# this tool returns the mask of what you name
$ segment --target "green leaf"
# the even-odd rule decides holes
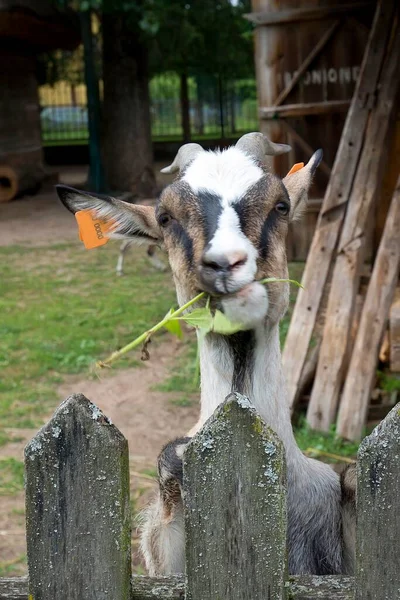
[[[220,311],[216,310],[213,320],[212,330],[217,333],[228,335],[235,333],[241,330],[241,326],[237,324],[232,322]]]
[[[212,328],[213,322],[213,318],[209,309],[205,307],[206,308],[199,308],[195,309],[190,313],[178,318],[183,320],[187,323],[193,326],[209,332]]]
[[[164,328],[174,335],[181,339],[183,336],[181,325],[178,319],[170,319],[165,323],[164,324]],[[165,316],[164,319],[168,319],[174,312],[174,308],[171,308]]]

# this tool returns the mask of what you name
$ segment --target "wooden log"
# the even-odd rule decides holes
[[[257,26],[282,25],[290,23],[323,19],[327,19],[341,15],[346,15],[350,12],[365,9],[374,5],[372,1],[356,2],[341,4],[330,6],[321,6],[297,8],[267,12],[254,12],[243,16]]]
[[[9,202],[19,195],[26,191],[36,190],[38,186],[43,179],[44,174],[42,170],[37,170],[37,167],[27,166],[22,166],[18,168],[7,165],[0,165],[0,202]]]
[[[390,365],[390,370],[393,372],[400,373],[400,288],[397,288],[394,301],[390,310],[389,323]]]
[[[338,112],[346,112],[350,105],[350,100],[331,100],[331,101],[308,103],[289,104],[278,106],[271,106],[269,107],[261,106],[259,110],[259,115],[260,119],[267,120],[280,118],[297,117],[311,115],[315,115],[328,114]]]
[[[366,419],[370,396],[374,381],[378,355],[382,338],[388,319],[390,309],[398,279],[400,263],[400,176],[393,196],[384,231],[369,284],[365,301],[343,392],[338,416],[337,429],[338,434],[346,438],[354,440],[360,439]]]
[[[126,600],[130,599],[130,542],[129,461],[127,440],[97,407],[80,394],[71,396],[61,404],[48,424],[44,426],[27,446],[25,451],[27,540],[29,581],[29,592],[35,600],[53,600],[57,598],[72,600],[108,600],[112,598]]]
[[[338,239],[357,167],[365,130],[372,107],[371,99],[374,95],[385,53],[394,12],[394,1],[384,2],[378,2],[374,20],[353,99],[348,114],[338,150],[311,247],[302,280],[305,289],[300,289],[291,321],[283,353],[283,362],[287,381],[290,406],[296,398],[298,385],[321,302],[331,266],[332,258]]]
[[[350,332],[360,280],[361,271],[367,247],[366,240],[367,226],[373,216],[376,203],[379,198],[383,178],[384,168],[387,162],[390,134],[396,117],[400,86],[400,27],[396,24],[391,52],[387,58],[379,82],[379,88],[376,107],[373,111],[368,125],[364,145],[350,197],[338,248],[333,254],[334,264],[321,348],[315,380],[307,413],[307,420],[313,429],[328,431],[335,420],[339,401],[339,397],[348,365],[348,353],[351,339]]]
[[[364,439],[359,450],[357,468],[358,472],[357,491],[357,547],[355,600],[395,599],[399,598],[400,582],[399,556],[400,522],[398,491],[400,487],[400,404],[398,404],[370,436]]]
[[[264,600],[269,597],[277,600],[286,598],[285,584],[286,576],[286,485],[284,447],[274,432],[264,424],[247,398],[236,393],[231,394],[188,445],[184,458],[184,484],[186,551],[186,600],[203,600],[207,598],[228,598],[232,600]]]
[[[292,600],[333,600],[354,600],[354,578],[338,576],[313,576],[304,575],[300,576],[291,576],[287,583],[288,597]],[[131,600],[185,600],[184,585],[184,576],[159,577],[154,578],[139,576],[132,576],[132,591]],[[26,577],[0,579],[0,600],[27,600],[28,592],[28,581]]]

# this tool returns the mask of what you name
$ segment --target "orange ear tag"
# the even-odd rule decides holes
[[[298,163],[294,164],[288,173],[287,176],[292,174],[296,172],[304,167],[304,162],[300,162],[302,163]]]
[[[90,249],[104,245],[110,240],[107,234],[112,227],[113,223],[109,221],[105,222],[97,217],[95,211],[87,210],[83,210],[75,213],[75,217],[78,223],[80,240],[84,243],[86,249]]]

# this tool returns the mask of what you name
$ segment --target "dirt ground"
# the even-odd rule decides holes
[[[182,351],[179,340],[169,340],[152,344],[152,361],[137,368],[113,371],[101,380],[95,380],[68,376],[58,390],[55,406],[72,392],[82,392],[86,397],[99,406],[127,438],[129,444],[131,477],[131,496],[135,502],[135,508],[140,509],[147,500],[154,489],[154,480],[151,474],[155,468],[157,456],[162,446],[169,440],[186,433],[196,421],[198,412],[197,402],[192,406],[177,406],[172,403],[173,394],[155,391],[155,387],[164,380],[177,354]],[[55,199],[53,186],[48,186],[34,198],[26,197],[8,204],[0,204],[0,245],[4,246],[13,244],[34,245],[49,245],[75,239],[77,235],[75,222]],[[21,558],[26,552],[24,514],[24,493],[9,496],[0,496],[0,563],[7,564],[11,574],[22,574],[26,568]],[[8,431],[20,440],[0,447],[0,458],[12,457],[23,461],[23,450],[26,443],[37,431],[26,429],[16,429]],[[85,169],[79,168],[63,169],[60,180],[69,185],[78,185],[85,180]],[[136,537],[134,536],[134,562],[138,562],[135,553]]]
[[[0,203],[0,246],[6,246],[12,244],[36,245],[51,244],[78,238],[76,222],[57,199],[53,183],[46,183],[40,193],[34,196],[25,196],[10,203]],[[80,166],[53,168],[54,177],[59,176],[59,183],[79,188],[87,179],[87,168]],[[173,176],[160,174],[159,169],[166,164],[155,164],[155,170],[159,187],[164,186],[172,180]]]

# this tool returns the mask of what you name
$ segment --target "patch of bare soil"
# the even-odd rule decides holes
[[[104,379],[96,380],[85,378],[70,377],[59,387],[57,400],[60,402],[70,394],[80,392],[101,408],[126,437],[129,445],[131,478],[131,496],[136,510],[142,509],[153,493],[155,482],[151,474],[155,469],[157,456],[163,445],[170,440],[183,435],[193,426],[198,416],[198,403],[195,397],[192,405],[187,407],[173,405],[175,394],[156,391],[155,387],[164,381],[176,357],[183,350],[178,340],[172,339],[167,341],[154,341],[152,345],[151,360],[139,367],[121,371],[117,370],[105,371]],[[7,562],[11,573],[20,575],[24,568],[18,560],[26,551],[23,511],[24,507],[24,493],[9,496],[0,496],[0,564]],[[0,448],[0,458],[12,457],[23,461],[23,449],[27,441],[35,435],[35,430],[16,430],[11,433],[23,439]],[[137,531],[133,523],[133,565],[141,564],[137,553]]]
[[[38,246],[69,241],[77,238],[77,228],[75,220],[62,205],[58,199],[53,184],[48,183],[43,186],[39,193],[33,196],[25,196],[8,203],[0,203],[0,246],[5,246],[13,244]],[[77,166],[65,167],[54,167],[52,170],[58,173],[59,182],[79,189],[85,186],[87,175],[87,166]],[[166,164],[155,164],[155,173],[157,177],[157,182],[160,188],[171,182],[173,178],[171,175],[164,175],[159,173],[159,169]]]

